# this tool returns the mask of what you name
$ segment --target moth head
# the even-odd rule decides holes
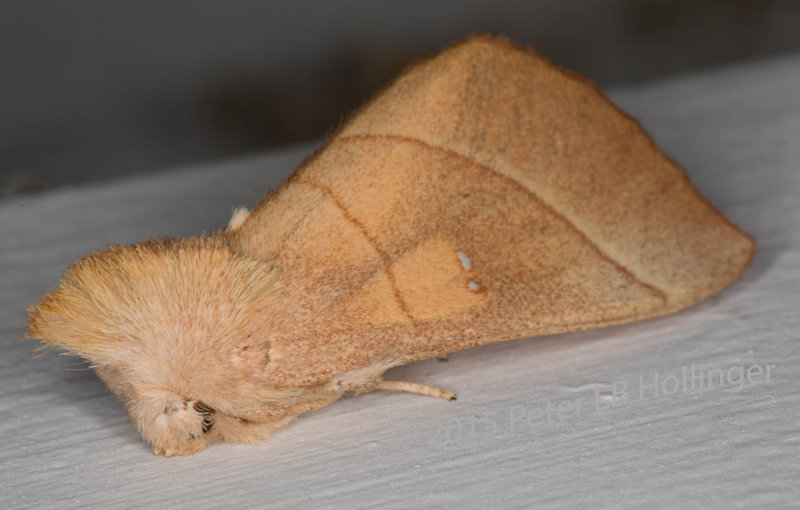
[[[264,319],[280,290],[280,278],[267,263],[232,252],[223,237],[208,236],[181,240],[160,239],[127,246],[119,246],[84,257],[66,270],[58,288],[45,295],[37,305],[28,308],[28,335],[89,359],[94,369],[122,401],[140,433],[161,454],[192,453],[219,439],[241,441],[255,437],[252,428],[268,429],[269,416],[253,414],[267,402],[289,398],[290,390],[270,389],[264,385],[263,375],[268,362],[270,345]]]

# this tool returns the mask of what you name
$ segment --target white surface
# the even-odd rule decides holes
[[[642,121],[668,153],[685,165],[702,192],[760,242],[755,263],[740,281],[702,304],[666,318],[595,331],[515,341],[453,354],[449,363],[428,360],[392,370],[388,376],[456,389],[460,400],[449,402],[407,394],[375,393],[348,399],[303,417],[269,441],[257,446],[216,445],[198,455],[167,459],[154,456],[137,435],[119,404],[81,360],[50,354],[31,361],[32,342],[17,337],[24,326],[24,306],[55,285],[59,271],[75,257],[112,243],[137,241],[158,234],[186,235],[224,226],[234,205],[253,204],[293,168],[311,147],[110,184],[16,198],[0,203],[0,353],[0,508],[128,507],[179,508],[244,507],[464,507],[755,508],[795,506],[800,498],[800,400],[797,292],[800,274],[800,55],[733,69],[697,75],[614,93],[613,98]],[[638,398],[639,378],[679,376],[683,367],[710,370],[773,364],[771,380],[739,387],[732,383],[656,396],[651,386]],[[608,394],[614,382],[626,384],[634,399],[611,408]],[[579,416],[573,408],[580,397],[586,398]],[[594,410],[596,389],[603,409]]]

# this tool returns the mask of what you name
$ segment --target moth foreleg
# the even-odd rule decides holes
[[[452,391],[446,389],[438,388],[422,384],[405,381],[388,380],[380,380],[374,388],[375,390],[401,391],[451,400],[456,400],[456,394]]]

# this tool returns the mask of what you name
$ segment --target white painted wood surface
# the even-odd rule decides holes
[[[147,177],[13,198],[0,203],[0,503],[1,508],[497,508],[660,508],[789,508],[800,504],[800,312],[800,59],[799,55],[617,91],[612,98],[641,120],[667,152],[684,165],[702,192],[760,242],[755,263],[740,281],[708,301],[670,317],[596,331],[520,340],[453,354],[449,363],[428,360],[392,370],[388,376],[456,389],[460,400],[451,402],[405,394],[374,393],[346,400],[302,417],[271,440],[257,446],[215,445],[201,454],[183,458],[159,458],[140,440],[120,405],[81,360],[51,353],[32,361],[33,342],[18,338],[24,324],[24,306],[55,285],[59,270],[80,255],[113,243],[128,243],[159,234],[186,235],[224,226],[234,205],[255,203],[311,150],[309,146]],[[693,365],[696,371],[722,370],[727,377],[711,387],[683,387],[679,380]],[[761,368],[760,381],[739,384],[737,374],[754,366]],[[628,401],[612,399],[613,385],[628,392]],[[657,376],[662,390],[656,396],[653,381]]]

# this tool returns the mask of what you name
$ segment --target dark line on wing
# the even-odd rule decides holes
[[[664,290],[644,281],[625,266],[615,260],[605,252],[586,234],[581,230],[569,219],[545,201],[532,190],[512,178],[485,164],[479,162],[470,157],[448,148],[430,144],[422,140],[404,135],[382,134],[353,134],[339,137],[336,141],[361,140],[387,140],[405,142],[420,145],[432,150],[444,152],[449,156],[464,160],[485,170],[505,180],[510,182],[524,190],[537,202],[548,211],[560,218],[592,247],[601,257],[609,262],[637,283],[649,289],[661,297],[665,305],[669,303],[668,295]]]
[[[316,189],[325,194],[342,213],[346,220],[359,229],[362,234],[383,260],[383,270],[389,280],[393,293],[398,305],[407,318],[413,322],[415,320],[401,294],[391,269],[392,259],[379,246],[377,242],[368,232],[366,228],[349,210],[343,202],[335,193],[331,188],[307,177],[301,176],[295,182],[298,184],[303,184]]]

